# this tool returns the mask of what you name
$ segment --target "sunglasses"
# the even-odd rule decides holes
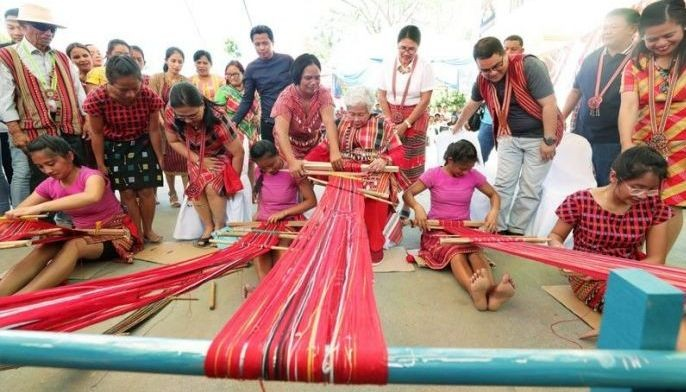
[[[54,33],[55,32],[57,27],[53,25],[44,23],[32,22],[28,22],[29,25],[38,30],[42,32],[50,31]]]

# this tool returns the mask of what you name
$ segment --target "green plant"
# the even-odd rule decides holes
[[[445,90],[439,91],[432,97],[431,107],[435,110],[439,108],[445,108],[451,111],[457,111],[461,110],[464,106],[466,102],[466,97],[462,92],[455,90],[449,90]]]

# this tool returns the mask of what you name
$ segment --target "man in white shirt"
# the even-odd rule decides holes
[[[19,9],[17,19],[24,33],[24,37],[17,45],[0,49],[0,118],[7,125],[13,146],[23,151],[29,142],[43,134],[61,136],[68,142],[77,155],[83,157],[85,152],[82,137],[85,133],[82,104],[85,99],[85,93],[79,79],[79,71],[64,53],[51,49],[50,44],[58,27],[62,27],[55,22],[49,10],[41,6],[26,4]],[[30,164],[30,190],[46,177],[34,165]],[[17,195],[12,204],[18,205],[27,195]],[[26,181],[26,178],[15,178],[14,181]]]

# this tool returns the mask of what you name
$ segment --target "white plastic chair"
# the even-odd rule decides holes
[[[555,211],[568,195],[580,190],[596,187],[592,161],[592,150],[590,144],[584,137],[571,133],[566,133],[557,149],[551,168],[543,184],[541,201],[534,219],[527,230],[528,235],[547,237],[557,221]],[[571,233],[564,245],[568,247],[573,246]]]

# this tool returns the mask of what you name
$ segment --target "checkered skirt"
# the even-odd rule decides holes
[[[159,166],[158,161],[147,134],[136,139],[128,141],[105,141],[105,161],[106,165],[109,169],[109,174],[111,185],[113,190],[121,190],[132,189],[136,190],[162,186],[162,172]]]

